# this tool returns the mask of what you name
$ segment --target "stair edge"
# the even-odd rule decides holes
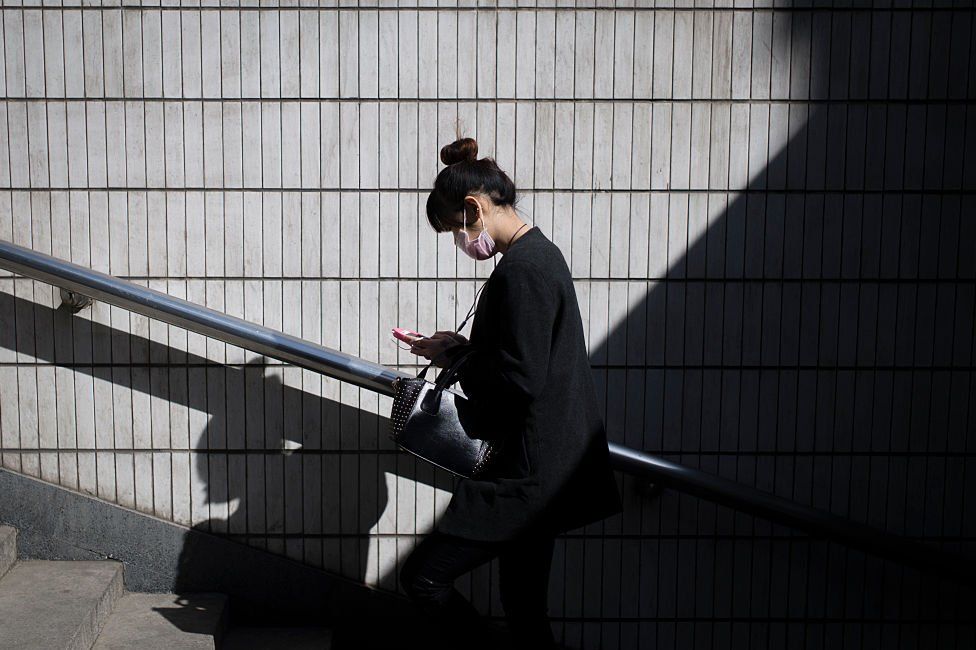
[[[64,650],[90,650],[96,641],[120,598],[125,594],[123,568],[122,563],[114,560],[102,560],[106,562],[110,562],[116,565],[115,573],[96,603],[89,613],[87,618],[79,627]]]

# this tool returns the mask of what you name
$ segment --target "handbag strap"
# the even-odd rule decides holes
[[[470,353],[474,351],[469,342],[468,344],[458,344],[461,345],[466,345],[470,348],[462,352],[453,360],[450,366],[441,371],[435,380],[437,384],[449,371],[454,370],[445,379],[445,381],[449,380],[458,370]],[[433,358],[416,377],[425,379],[427,371],[433,363]]]
[[[454,332],[460,332],[463,328],[465,324],[475,313],[479,297],[481,293],[485,288],[490,280],[490,275],[476,293],[473,305],[472,306],[465,317],[455,328]],[[427,371],[433,363],[433,358],[429,362],[416,377],[424,379]]]
[[[434,388],[426,392],[421,402],[420,407],[422,411],[432,416],[436,416],[439,412],[439,407],[442,393],[446,387],[453,383],[451,381],[464,363],[471,355],[474,351],[474,347],[470,347],[463,351],[453,360],[451,364],[440,373],[436,379]]]
[[[462,351],[452,362],[450,366],[444,369],[437,377],[435,381],[435,389],[442,390],[454,383],[452,380],[459,371],[461,367],[470,357],[474,350],[473,346],[469,346],[466,350]]]

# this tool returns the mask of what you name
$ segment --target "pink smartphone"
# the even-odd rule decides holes
[[[398,339],[411,344],[417,340],[427,338],[427,337],[415,331],[404,328],[392,328],[393,335]]]

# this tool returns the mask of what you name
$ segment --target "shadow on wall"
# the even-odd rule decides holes
[[[62,452],[87,451],[118,456],[117,465],[128,463],[128,477],[161,461],[168,471],[181,465],[193,473],[188,501],[182,508],[195,530],[217,534],[350,577],[366,577],[367,535],[388,504],[384,472],[449,491],[451,476],[434,475],[394,448],[386,433],[388,420],[284,384],[279,374],[266,375],[265,356],[244,366],[222,365],[185,351],[73,315],[67,308],[52,309],[2,292],[0,310],[14,314],[19,327],[0,330],[0,346],[57,365],[69,364],[74,372],[85,373],[166,404],[182,406],[206,420],[205,430],[193,435],[178,430],[154,431],[151,442],[119,440],[84,450],[63,445]],[[151,476],[137,477],[141,487],[122,488],[118,495],[97,489],[91,493],[175,521],[169,482],[153,485]],[[375,450],[377,460],[372,466],[358,457],[354,450]],[[195,560],[190,553],[183,562],[192,575]],[[77,359],[64,358],[74,340]],[[154,499],[153,489],[165,488],[165,497]],[[341,434],[349,431],[358,432],[359,441]],[[175,586],[194,582],[188,575]],[[135,499],[122,497],[122,492],[135,492]],[[23,455],[39,453],[25,447]],[[344,530],[341,540],[331,534]],[[136,456],[146,457],[137,467]]]
[[[786,79],[771,78],[786,96],[807,95],[789,75],[790,59],[810,55],[810,101],[742,102],[692,106],[691,120],[671,120],[671,128],[694,129],[698,116],[711,126],[711,142],[739,142],[745,150],[718,151],[722,179],[706,166],[700,173],[703,188],[720,186],[747,168],[752,175],[744,192],[670,190],[650,195],[649,218],[609,232],[639,232],[647,222],[649,257],[669,260],[666,273],[641,300],[629,299],[627,283],[608,303],[634,305],[592,356],[605,397],[609,439],[909,537],[918,537],[976,559],[976,457],[976,383],[973,370],[976,261],[976,131],[972,109],[976,66],[970,61],[972,11],[843,11],[773,12],[774,39],[787,34],[785,52],[773,45],[773,64],[785,68]],[[621,566],[639,566],[640,598],[616,601],[609,615],[649,621],[632,647],[689,647],[712,638],[732,639],[722,647],[968,647],[976,642],[972,591],[669,490],[658,500],[639,503],[630,489],[621,522],[607,522],[607,531],[640,535],[642,541],[621,551]],[[774,148],[777,131],[785,147]]]
[[[424,632],[414,627],[418,613],[410,603],[394,603],[373,591],[354,587],[366,583],[397,593],[396,553],[409,543],[392,538],[393,545],[377,548],[373,534],[381,514],[391,507],[388,485],[401,486],[399,508],[408,511],[407,498],[416,502],[414,489],[452,491],[453,475],[398,450],[388,436],[388,419],[282,383],[278,366],[265,368],[266,356],[242,366],[227,365],[74,315],[67,307],[53,308],[0,292],[0,312],[16,315],[17,328],[0,328],[0,347],[90,376],[163,405],[186,407],[192,428],[195,412],[207,425],[192,436],[163,417],[149,441],[117,440],[91,446],[61,442],[58,453],[27,445],[2,451],[6,462],[10,457],[96,455],[108,460],[110,478],[121,477],[107,490],[104,486],[64,485],[176,523],[194,523],[183,539],[176,570],[169,585],[157,578],[153,587],[180,593],[220,592],[233,597],[233,616],[245,624],[327,625],[333,628],[335,647],[386,647]],[[256,567],[249,564],[256,556],[211,542],[213,535],[271,552],[350,581],[336,583],[279,562]],[[183,490],[169,483],[169,472],[189,482],[184,518],[174,514],[173,496]],[[378,561],[394,568],[377,576],[369,553],[390,553]],[[39,463],[25,463],[12,469],[31,475]],[[379,616],[391,625],[370,629],[370,622]],[[153,468],[166,470],[161,483],[154,482]],[[122,488],[124,472],[133,485]],[[140,571],[157,571],[159,567],[146,565]],[[180,466],[192,472],[192,478],[176,469]],[[141,562],[137,557],[119,559]]]

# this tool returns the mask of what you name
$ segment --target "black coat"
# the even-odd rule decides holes
[[[497,264],[479,298],[467,346],[455,346],[447,352],[449,359],[468,346],[475,349],[459,370],[459,382],[478,423],[475,437],[502,441],[502,452],[479,478],[460,478],[449,505],[435,526],[442,532],[484,541],[506,541],[529,529],[560,533],[603,519],[622,510],[621,498],[609,458],[605,428],[594,387],[574,285],[562,252],[535,226],[516,239]]]

